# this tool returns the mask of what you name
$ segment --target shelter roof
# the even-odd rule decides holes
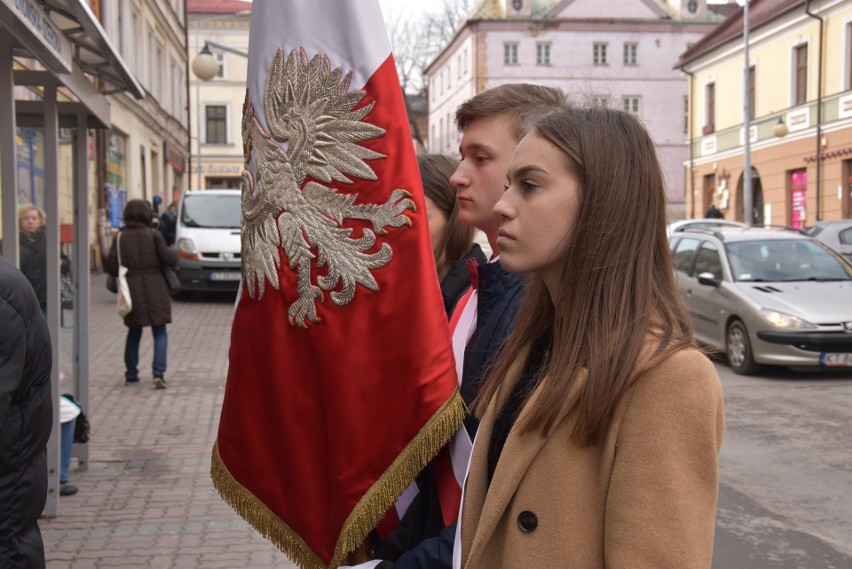
[[[138,99],[143,99],[145,94],[143,89],[108,37],[100,22],[84,0],[35,0],[48,13],[51,20],[62,32],[74,47],[73,59],[83,72],[101,79],[100,90],[106,94],[122,91],[126,91]]]

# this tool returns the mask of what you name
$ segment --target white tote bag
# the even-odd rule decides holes
[[[120,242],[120,231],[117,236],[117,242],[116,246],[117,250],[119,267],[118,269],[117,288],[117,312],[122,318],[128,315],[132,310],[132,302],[129,287],[126,276],[128,268],[122,265],[121,261]]]

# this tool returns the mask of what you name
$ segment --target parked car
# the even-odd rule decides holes
[[[182,291],[237,291],[241,277],[241,241],[240,237],[241,203],[240,190],[223,189],[217,190],[185,191],[179,206],[176,231],[176,242],[179,252],[178,273]]]
[[[688,219],[675,221],[667,223],[667,233],[670,238],[674,232],[684,231],[693,228],[699,228],[712,229],[722,227],[747,227],[744,223],[736,221],[713,218],[700,218],[696,219]]]
[[[754,374],[762,364],[793,366],[852,366],[852,264],[827,246],[805,235],[791,231],[763,228],[693,229],[674,233],[670,240],[679,290],[691,315],[696,341],[726,353],[732,369],[739,374]]]
[[[848,260],[852,263],[852,219],[828,221],[816,222],[814,227],[810,229],[809,234],[813,237],[827,245],[844,256]]]

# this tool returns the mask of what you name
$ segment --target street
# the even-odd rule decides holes
[[[726,432],[721,455],[721,483],[713,569],[836,569],[852,567],[852,410],[852,372],[795,372],[782,368],[764,370],[760,376],[748,377],[735,375],[723,360],[715,364],[725,391]]]
[[[105,290],[105,275],[92,275],[90,344],[91,348],[90,406],[87,411],[92,427],[89,470],[81,473],[73,460],[69,480],[80,488],[77,495],[60,498],[59,517],[40,520],[48,569],[138,568],[161,569],[268,569],[297,569],[276,547],[248,525],[217,495],[210,478],[210,455],[217,428],[227,371],[227,357],[233,301],[233,295],[198,295],[172,304],[173,323],[168,326],[168,390],[153,390],[151,375],[152,341],[149,329],[143,335],[140,352],[140,384],[124,386],[123,352],[126,330],[115,309],[116,296]],[[73,311],[65,311],[60,338],[60,369],[70,370]]]

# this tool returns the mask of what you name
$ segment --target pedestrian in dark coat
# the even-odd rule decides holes
[[[138,384],[138,354],[142,328],[151,326],[154,338],[154,356],[152,368],[155,387],[166,388],[164,375],[166,368],[167,338],[166,325],[171,322],[171,297],[161,269],[162,265],[177,266],[178,253],[176,248],[167,246],[161,233],[152,228],[152,214],[149,204],[143,200],[130,200],[125,208],[124,215],[125,226],[114,241],[107,260],[107,272],[114,276],[118,275],[118,252],[116,246],[120,237],[122,265],[128,268],[127,278],[132,302],[132,311],[123,319],[128,331],[125,348],[126,384]]]
[[[714,219],[724,219],[724,214],[716,206],[716,205],[711,203],[710,207],[708,209],[704,215],[705,218]]]
[[[20,230],[19,235],[19,263],[21,272],[25,275],[34,288],[43,312],[46,308],[47,286],[46,263],[46,243],[45,226],[46,216],[40,208],[33,206],[26,206],[19,209],[18,213]]]
[[[164,213],[160,216],[160,229],[165,239],[167,245],[171,245],[175,244],[176,236],[177,210],[177,204],[173,201]]]
[[[21,271],[0,257],[0,377],[0,567],[6,569],[43,568],[45,564],[43,542],[37,523],[46,502],[47,486],[46,446],[52,429],[52,401],[50,375],[52,363],[52,355],[49,330],[32,287]]]

